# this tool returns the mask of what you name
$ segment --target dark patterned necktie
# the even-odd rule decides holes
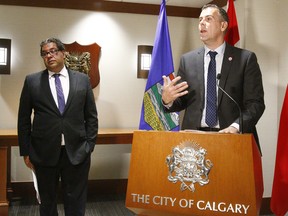
[[[217,104],[216,85],[216,62],[215,57],[217,54],[217,52],[209,51],[210,58],[210,62],[208,67],[207,86],[206,106],[206,117],[205,121],[206,123],[209,127],[213,127],[216,126],[217,122]]]
[[[55,78],[55,84],[57,95],[58,104],[58,108],[61,114],[63,114],[65,106],[65,100],[63,91],[61,83],[60,78],[59,79],[60,74],[55,74],[53,75]]]

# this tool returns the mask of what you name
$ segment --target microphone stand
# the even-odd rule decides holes
[[[216,83],[217,87],[229,98],[235,103],[239,111],[239,133],[242,134],[243,134],[243,116],[242,111],[238,103],[219,85],[217,81]],[[220,81],[221,75],[222,74],[217,74],[217,80]]]

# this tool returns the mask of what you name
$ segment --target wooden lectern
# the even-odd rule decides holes
[[[253,134],[227,134],[198,132],[192,131],[169,132],[147,131],[135,131],[133,137],[133,141],[127,191],[126,196],[126,207],[138,215],[177,216],[184,215],[203,216],[226,215],[241,215],[254,216],[259,215],[263,191],[263,181],[261,156],[254,140]]]

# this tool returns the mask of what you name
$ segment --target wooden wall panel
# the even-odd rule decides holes
[[[26,6],[39,7],[56,8],[65,9],[88,10],[93,11],[112,12],[127,13],[142,14],[159,15],[159,5],[151,4],[132,3],[120,2],[107,1],[97,0],[86,0],[86,1],[72,0],[67,1],[65,0],[28,0],[30,1],[24,0],[0,0],[0,4],[5,5]],[[184,7],[172,6],[167,5],[166,10],[167,8],[167,15],[170,16],[185,17],[198,18],[201,11],[201,8]],[[227,0],[215,0],[210,2],[222,7],[226,5]]]

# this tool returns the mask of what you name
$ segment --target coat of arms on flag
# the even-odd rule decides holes
[[[174,75],[173,76],[174,69],[170,39],[166,10],[165,0],[163,0],[161,5],[156,32],[156,34],[153,48],[151,65],[148,77],[145,91],[144,96],[142,108],[139,129],[148,130],[168,130],[179,131],[179,117],[178,113],[166,113],[163,108],[162,105],[161,89],[163,84],[163,80],[162,76],[169,76],[170,79],[173,79]]]

